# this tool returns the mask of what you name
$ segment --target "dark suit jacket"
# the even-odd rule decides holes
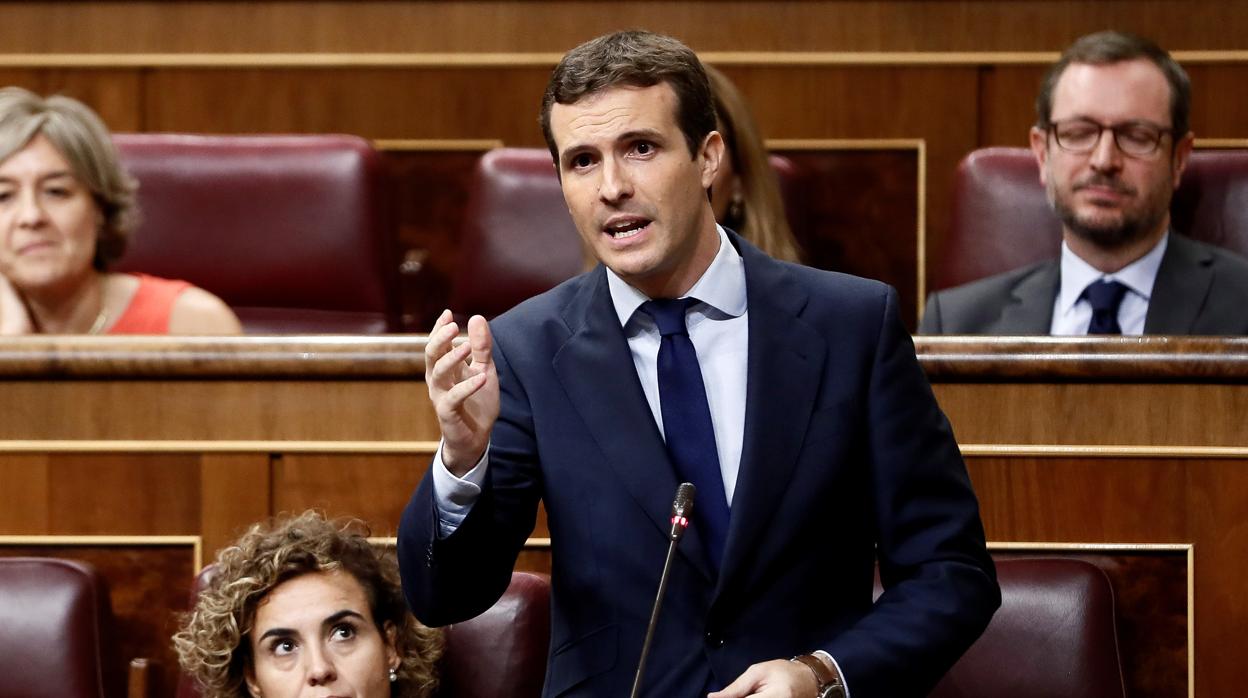
[[[1145,320],[1144,334],[1203,335],[1248,335],[1248,260],[1222,249],[1172,233],[1159,269]],[[1051,326],[1053,305],[1060,286],[1060,262],[1051,260],[929,295],[919,330],[920,334],[983,334],[1006,335],[1048,334]]]
[[[746,420],[742,459],[722,568],[711,570],[698,531],[691,528],[680,544],[647,670],[643,694],[662,698],[698,696],[711,678],[722,687],[753,663],[825,648],[839,661],[854,697],[923,695],[983,630],[1000,600],[971,485],[948,423],[933,398],[897,309],[896,293],[884,284],[774,261],[732,235],[743,256],[747,283],[749,337]],[[487,487],[455,534],[438,540],[432,480],[427,475],[403,514],[398,541],[404,588],[416,617],[435,626],[478,615],[499,597],[534,521],[539,498],[545,503],[552,546],[552,642],[546,696],[626,696],[632,680],[666,553],[671,501],[678,483],[634,368],[627,342],[611,302],[601,266],[513,309],[492,323],[501,389],[501,415],[492,434]],[[877,551],[886,593],[872,606],[872,580]]]

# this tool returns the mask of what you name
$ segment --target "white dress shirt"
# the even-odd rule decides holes
[[[1092,306],[1082,294],[1089,285],[1099,280],[1116,281],[1127,287],[1118,311],[1118,321],[1123,335],[1142,335],[1154,283],[1167,246],[1168,231],[1148,253],[1115,273],[1105,275],[1075,254],[1063,240],[1061,248],[1060,269],[1060,288],[1055,300],[1050,331],[1051,335],[1086,335],[1092,318]]]
[[[740,255],[730,243],[723,229],[718,227],[719,248],[707,270],[685,295],[702,301],[690,308],[686,317],[688,331],[698,357],[709,404],[726,496],[731,506],[740,464],[745,418],[748,334],[744,267]],[[648,315],[636,311],[649,298],[607,268],[608,287],[613,305],[626,335],[635,368],[655,421],[662,434],[663,426],[659,398],[657,359],[661,338],[656,325]],[[441,535],[449,537],[468,514],[480,493],[488,465],[488,453],[461,479],[449,472],[442,461],[440,446],[432,464]]]

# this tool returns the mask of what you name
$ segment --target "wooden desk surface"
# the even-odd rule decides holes
[[[169,578],[184,579],[248,524],[280,512],[313,507],[369,520],[377,536],[393,535],[403,506],[425,470],[439,433],[422,383],[424,336],[350,337],[319,336],[216,338],[19,338],[0,341],[0,492],[0,554],[63,552],[98,561],[131,560],[110,568],[118,617],[145,631],[120,639],[125,655],[155,657],[154,695],[173,695],[174,664],[165,641],[169,619],[151,614],[152,599],[167,599]],[[986,530],[1001,554],[1060,553],[1094,557],[1112,574],[1118,593],[1131,695],[1229,695],[1248,680],[1248,667],[1233,652],[1248,621],[1248,596],[1242,594],[1248,547],[1248,340],[1197,338],[1062,339],[919,337],[915,348],[960,441],[981,503]],[[542,520],[533,547],[521,557],[522,568],[550,569]],[[163,574],[142,574],[134,560],[146,561]]]

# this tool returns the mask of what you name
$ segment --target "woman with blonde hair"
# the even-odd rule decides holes
[[[397,565],[390,556],[380,554],[367,538],[368,532],[359,521],[334,522],[311,510],[302,514],[256,525],[218,555],[215,574],[173,639],[183,671],[197,681],[205,698],[273,698],[308,695],[351,696],[355,698],[423,698],[433,695],[437,686],[436,663],[444,649],[441,632],[420,625],[407,609],[399,584]]]
[[[45,99],[18,87],[0,88],[0,335],[32,334],[236,334],[242,329],[235,315],[218,297],[185,283],[146,275],[108,272],[107,266],[122,256],[137,219],[134,181],[123,170],[107,129],[97,115],[79,101],[58,95]]]
[[[795,262],[800,261],[800,250],[787,221],[777,180],[768,160],[768,154],[752,114],[741,93],[723,73],[710,66],[705,66],[712,88],[719,122],[718,129],[723,137],[728,155],[723,161],[712,187],[712,204],[718,223],[735,231],[774,258]]]

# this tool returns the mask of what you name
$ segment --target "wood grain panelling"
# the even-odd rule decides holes
[[[639,26],[674,34],[699,50],[842,51],[984,51],[1053,50],[1081,34],[1110,26],[1154,35],[1171,48],[1243,48],[1248,22],[1236,3],[1219,0],[1168,0],[1039,2],[1035,0],[847,0],[832,2],[796,0],[688,0],[669,2],[586,0],[411,2],[304,1],[140,2],[46,0],[0,5],[0,44],[9,52],[456,52],[562,51],[591,36],[616,29]]]
[[[6,396],[0,403],[0,438],[18,439],[39,433],[43,439],[99,439],[120,440],[169,439],[258,440],[356,440],[399,441],[438,437],[435,417],[417,406],[428,402],[424,387],[417,382],[219,381],[176,380],[141,382],[85,381],[45,382],[0,380],[0,391]],[[383,411],[375,409],[379,401],[394,407]]]
[[[223,133],[272,132],[345,132],[375,139],[499,139],[511,145],[541,145],[543,141],[536,120],[550,68],[503,68],[491,69],[467,68],[217,69],[155,69],[146,79],[145,130]]]
[[[1234,646],[1243,637],[1243,628],[1248,627],[1248,597],[1245,593],[1244,579],[1248,574],[1245,563],[1248,546],[1248,479],[1243,476],[1248,467],[1248,463],[1241,461],[1236,463],[1194,462],[1188,467],[1186,492],[1191,538],[1200,542],[1196,549],[1196,574],[1198,579],[1215,579],[1219,582],[1202,586],[1195,598],[1197,617],[1209,619],[1198,627],[1200,646],[1212,650],[1198,653],[1199,671],[1212,677],[1232,677],[1241,681],[1248,673],[1241,654],[1216,651],[1216,648]],[[1217,693],[1216,687],[1231,685],[1215,680],[1204,687],[1204,694]]]
[[[370,526],[374,536],[394,536],[402,512],[429,464],[429,456],[285,454],[273,460],[273,511],[278,512],[300,512],[309,508],[323,509],[329,516],[356,516],[364,519]]]
[[[137,656],[151,660],[148,677],[150,696],[174,696],[178,676],[177,661],[170,638],[177,628],[176,615],[186,609],[188,594],[196,569],[194,548],[192,544],[64,543],[32,544],[17,545],[0,541],[0,556],[58,557],[83,561],[93,565],[108,584],[113,612],[115,633],[105,640],[116,670],[124,678],[125,664]]]
[[[1245,446],[1244,414],[1248,413],[1248,391],[1239,385],[1115,385],[1115,400],[1111,410],[1104,401],[1105,385],[1083,383],[1037,384],[963,384],[939,383],[933,386],[942,406],[953,424],[960,444],[1067,444],[1183,446],[1196,444],[1208,446]]]
[[[1185,490],[1186,462],[1175,459],[1105,459],[998,457],[968,457],[967,463],[981,506],[981,514],[989,540],[1082,541],[1133,543],[1190,543],[1187,527]]]
[[[8,69],[0,69],[0,86],[17,85],[41,95],[61,94],[79,99],[94,108],[109,128],[115,131],[137,131],[143,129],[142,108],[143,77],[139,70],[122,68],[85,70],[77,68],[55,69]],[[4,12],[4,4],[0,4],[0,13]]]
[[[205,454],[200,456],[200,499],[201,519],[198,531],[201,536],[205,564],[214,559],[217,551],[239,536],[251,524],[272,515],[272,479],[269,454],[247,453],[243,454]]]
[[[7,534],[25,535],[48,534],[51,530],[49,511],[49,492],[54,486],[49,477],[49,455],[45,453],[30,454],[0,454],[0,492],[4,493],[4,503],[0,508],[0,532]]]
[[[116,535],[183,535],[198,533],[200,520],[199,459],[197,455],[162,454],[158,455],[130,454],[57,454],[49,458],[49,533],[66,535],[88,533]]]

